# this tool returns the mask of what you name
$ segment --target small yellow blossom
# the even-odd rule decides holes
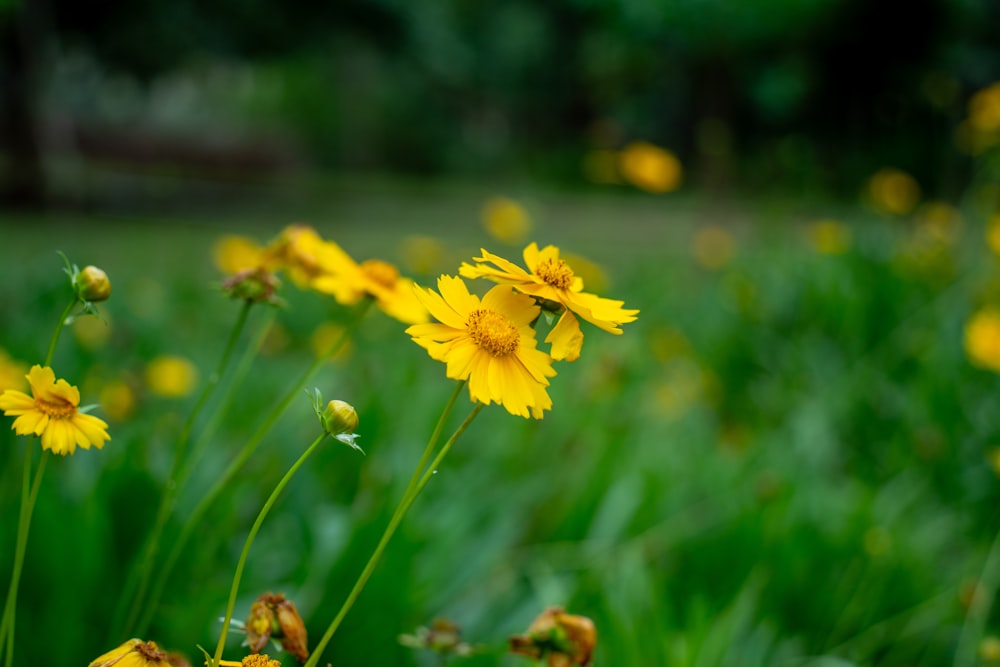
[[[9,389],[21,390],[27,387],[25,379],[25,375],[28,369],[26,364],[16,361],[9,356],[6,351],[0,349],[0,392]]]
[[[461,278],[443,275],[438,280],[439,293],[429,289],[415,288],[419,297],[434,318],[441,323],[415,324],[406,330],[416,343],[427,350],[431,358],[447,363],[447,377],[458,380],[467,380],[471,399],[484,404],[495,402],[504,406],[511,414],[542,419],[544,410],[551,409],[551,400],[547,393],[548,379],[556,374],[550,357],[537,349],[534,329],[530,326],[540,313],[540,309],[531,298],[514,292],[509,286],[496,285],[482,299],[470,293]]]
[[[983,132],[992,132],[1000,130],[1000,82],[996,82],[974,94],[969,102],[969,121],[976,130]]]
[[[484,206],[481,214],[482,224],[491,237],[503,243],[514,244],[522,242],[526,238],[532,227],[532,221],[526,210],[517,201],[504,197],[495,197],[488,200]]]
[[[1000,373],[1000,311],[988,308],[977,312],[965,325],[965,350],[971,361],[974,365]]]
[[[634,321],[639,311],[623,308],[624,302],[600,297],[583,291],[584,282],[559,255],[559,249],[551,245],[541,249],[533,242],[524,249],[523,256],[527,271],[505,259],[481,249],[482,256],[474,258],[475,264],[462,263],[460,274],[467,278],[483,277],[504,285],[508,285],[525,294],[560,305],[564,309],[561,317],[544,340],[551,345],[552,359],[572,361],[578,359],[583,342],[583,335],[574,314],[610,333],[622,334],[621,325]]]
[[[130,639],[115,649],[106,653],[92,661],[88,667],[171,667],[167,653],[158,648],[155,642],[147,642],[137,639]]]
[[[717,270],[726,266],[734,258],[736,251],[736,243],[732,234],[724,227],[720,225],[710,224],[702,226],[698,229],[692,241],[692,252],[695,259],[702,267],[712,270]]]
[[[549,607],[533,621],[524,635],[516,635],[509,638],[509,653],[527,656],[539,661],[544,660],[547,667],[585,667],[590,664],[597,641],[597,633],[594,623],[587,617],[568,614],[560,607]]]
[[[647,142],[639,141],[627,145],[620,154],[619,163],[620,169],[625,180],[639,188],[652,193],[663,193],[675,190],[680,186],[683,174],[681,163],[673,153]]]
[[[80,395],[78,389],[62,378],[57,381],[51,368],[34,365],[26,376],[31,387],[32,396],[9,388],[0,397],[0,407],[6,416],[17,416],[11,427],[19,435],[36,435],[41,437],[41,444],[44,449],[60,455],[73,454],[77,446],[88,449],[92,446],[101,449],[110,438],[107,432],[108,424],[102,420],[79,411]]]
[[[851,233],[849,228],[839,221],[831,220],[822,220],[811,223],[806,230],[807,240],[816,252],[827,255],[835,255],[845,253],[851,244]]]
[[[921,193],[920,187],[912,176],[898,169],[890,168],[884,168],[875,173],[870,179],[868,185],[869,195],[874,206],[881,211],[894,215],[905,215],[912,211],[920,199]]]
[[[167,398],[181,398],[190,394],[194,389],[198,379],[198,371],[194,364],[187,359],[179,356],[160,356],[148,363],[145,372],[146,384],[154,394]]]
[[[232,275],[257,269],[265,265],[265,258],[264,249],[252,239],[243,236],[227,235],[218,239],[213,248],[213,259],[218,269],[226,274]]]
[[[313,228],[306,225],[297,224],[286,227],[279,235],[263,252],[265,268],[279,268],[285,270],[294,283],[300,287],[309,286],[314,279],[336,268],[341,258],[342,251],[335,243],[323,239]]]

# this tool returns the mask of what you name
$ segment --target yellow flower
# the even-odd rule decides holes
[[[975,314],[967,323],[965,327],[965,346],[967,354],[974,365],[991,370],[995,372],[1000,372],[1000,311],[992,309],[985,309]]]
[[[991,132],[1000,130],[1000,82],[996,82],[973,95],[969,102],[969,120],[976,130],[983,132]]]
[[[457,277],[442,275],[438,280],[438,292],[418,287],[414,288],[423,304],[440,323],[411,325],[406,331],[432,358],[446,363],[448,378],[468,381],[471,400],[486,404],[495,402],[504,406],[511,414],[542,419],[544,410],[551,409],[551,400],[545,389],[549,384],[547,378],[556,374],[550,357],[537,349],[534,329],[530,326],[540,313],[540,309],[531,298],[516,293],[504,284],[493,287],[483,298],[470,294],[464,281]]]
[[[667,150],[646,142],[639,141],[630,144],[624,148],[620,155],[620,168],[625,180],[648,192],[661,193],[675,190],[680,186],[682,178],[682,165],[674,154]]]
[[[107,432],[108,424],[99,418],[78,411],[80,399],[79,390],[62,378],[57,381],[51,368],[34,365],[26,376],[31,386],[31,396],[9,388],[0,397],[0,407],[6,416],[17,416],[11,427],[20,435],[41,435],[41,444],[44,449],[60,455],[73,454],[77,445],[87,450],[92,446],[101,449],[110,438]]]
[[[213,258],[217,267],[224,273],[232,275],[247,271],[255,270],[264,266],[265,262],[264,249],[254,241],[246,237],[234,235],[226,235],[217,240],[213,248]]]
[[[420,324],[428,321],[427,311],[415,295],[413,281],[401,276],[395,265],[376,259],[370,259],[359,264],[335,244],[327,241],[328,246],[325,251],[326,262],[324,266],[327,270],[313,279],[310,284],[313,289],[331,295],[342,305],[352,305],[369,295],[385,313],[406,324]]]
[[[499,241],[512,244],[522,242],[530,230],[532,225],[531,219],[527,212],[517,201],[504,197],[494,197],[487,201],[483,208],[481,216],[483,225],[486,230],[491,236]]]
[[[198,375],[197,369],[192,362],[182,357],[176,356],[161,356],[154,359],[147,365],[145,373],[146,384],[153,393],[166,398],[180,398],[186,396],[192,392],[197,381]]]
[[[264,265],[268,268],[280,268],[286,270],[293,282],[300,287],[309,286],[312,280],[336,268],[341,259],[341,255],[345,255],[338,245],[324,239],[311,227],[304,225],[291,225],[283,230],[279,235],[264,251]]]
[[[624,302],[599,297],[583,291],[583,281],[559,255],[559,249],[550,245],[540,250],[534,241],[524,249],[523,255],[528,271],[481,248],[482,257],[474,258],[475,265],[463,263],[459,272],[466,278],[484,277],[502,284],[510,285],[522,293],[560,304],[565,310],[544,341],[551,344],[552,359],[574,361],[579,357],[583,336],[574,314],[610,333],[622,334],[620,325],[634,321],[639,311],[622,308]]]
[[[265,654],[252,654],[238,661],[221,660],[219,663],[220,667],[281,667],[281,663],[271,658]]]
[[[822,220],[811,223],[807,229],[807,239],[817,253],[829,255],[843,254],[851,245],[851,234],[850,229],[840,222],[833,220]]]
[[[157,646],[155,642],[147,642],[137,639],[130,639],[115,649],[106,653],[92,661],[88,667],[171,667],[168,661],[168,655]]]
[[[21,389],[25,387],[25,374],[27,370],[26,364],[13,360],[4,350],[0,349],[0,392],[9,389]]]
[[[921,196],[920,187],[912,176],[900,170],[892,168],[884,168],[874,174],[869,180],[868,187],[872,203],[881,211],[895,215],[904,215],[910,212],[918,202]]]

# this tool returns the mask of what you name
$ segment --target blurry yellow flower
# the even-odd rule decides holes
[[[265,262],[264,249],[254,241],[246,237],[234,235],[227,235],[218,239],[213,247],[213,260],[221,272],[231,275],[253,270],[264,266]]]
[[[167,653],[159,649],[155,642],[147,642],[137,639],[130,639],[115,649],[106,653],[92,661],[88,667],[171,667]]]
[[[175,356],[160,356],[148,363],[145,372],[146,384],[153,393],[166,398],[180,398],[188,395],[193,391],[198,378],[198,371],[194,364],[186,358]]]
[[[440,323],[416,324],[405,330],[418,345],[425,348],[433,359],[446,363],[446,376],[458,380],[467,380],[471,399],[484,404],[495,402],[504,406],[511,414],[542,419],[544,410],[551,409],[551,400],[547,393],[548,379],[556,374],[550,357],[536,348],[535,330],[531,326],[541,310],[530,297],[515,293],[509,286],[498,285],[489,290],[483,298],[470,294],[463,280],[457,277],[442,275],[438,280],[438,293],[430,289],[414,288],[423,304]]]
[[[329,242],[328,257],[336,256],[336,260],[324,264],[329,270],[311,280],[310,286],[320,292],[333,295],[338,302],[344,305],[352,305],[369,295],[385,313],[406,324],[417,324],[427,322],[428,318],[427,312],[415,295],[413,281],[401,276],[395,265],[376,259],[370,259],[358,264],[335,244]]]
[[[954,132],[954,141],[959,151],[972,156],[979,156],[1000,143],[1000,129],[985,131],[976,127],[970,119],[966,119],[959,123]]]
[[[295,605],[282,594],[264,593],[251,606],[250,616],[245,624],[247,632],[247,645],[252,653],[257,654],[272,638],[280,641],[283,649],[304,663],[309,657],[306,630]],[[242,665],[254,665],[269,666],[270,662],[247,662],[249,657],[244,659]]]
[[[72,331],[75,338],[82,347],[89,350],[94,350],[104,346],[110,338],[111,329],[110,324],[107,318],[103,319],[96,317],[78,317],[73,320],[72,327]]]
[[[674,154],[667,150],[646,142],[639,141],[627,145],[622,151],[619,158],[619,166],[625,180],[639,188],[654,193],[662,193],[675,190],[680,186],[682,178],[682,165]]]
[[[342,336],[345,330],[344,327],[332,322],[324,322],[315,329],[310,339],[311,348],[316,356],[326,354],[337,340]],[[349,339],[339,346],[338,350],[335,351],[331,358],[337,360],[346,358],[350,355],[351,349],[351,343]]]
[[[921,195],[920,187],[912,176],[900,170],[892,168],[884,168],[875,173],[869,180],[868,189],[871,200],[875,207],[881,211],[895,215],[904,215],[912,211],[919,200]]]
[[[540,250],[534,241],[522,251],[527,271],[503,258],[481,249],[482,256],[474,258],[475,266],[464,262],[460,268],[461,275],[467,278],[485,278],[504,285],[510,285],[522,293],[561,305],[565,310],[544,341],[551,344],[552,359],[572,361],[578,359],[583,342],[583,336],[574,313],[603,330],[615,334],[622,334],[621,325],[634,321],[639,310],[623,309],[624,302],[600,297],[583,291],[584,282],[559,255],[559,248],[550,245]]]
[[[101,389],[98,400],[107,417],[113,421],[124,421],[133,411],[135,404],[135,397],[133,391],[125,381],[116,380],[108,383]]]
[[[1000,664],[1000,638],[994,635],[989,635],[981,639],[978,649],[978,653],[981,661],[989,665],[996,665]]]
[[[444,258],[444,247],[440,241],[432,237],[426,236],[414,235],[405,237],[402,242],[400,250],[404,265],[411,273],[419,275],[428,275],[439,272]]]
[[[597,633],[593,622],[587,617],[568,614],[560,607],[549,607],[533,621],[525,634],[509,637],[509,653],[526,656],[540,661],[544,659],[547,667],[569,667],[576,666],[585,667],[590,664],[597,641]]]
[[[817,253],[830,255],[843,254],[851,245],[851,233],[849,228],[842,223],[834,220],[822,220],[811,223],[807,229],[807,238],[810,244]]]
[[[985,309],[978,312],[966,323],[964,340],[966,352],[971,362],[975,365],[996,372],[1000,372],[1000,311],[993,309]]]
[[[941,243],[952,243],[956,241],[960,233],[962,218],[960,211],[952,205],[942,201],[931,201],[922,207],[919,214],[921,231],[935,241]]]
[[[495,197],[488,200],[484,206],[481,215],[482,223],[487,232],[495,239],[504,243],[513,244],[523,242],[533,226],[528,212],[517,202],[505,197]]]
[[[696,261],[705,268],[715,270],[722,268],[730,262],[736,253],[736,244],[732,235],[722,226],[713,224],[700,227],[693,238],[692,245],[692,251]]]
[[[996,82],[974,94],[969,102],[969,121],[977,131],[990,132],[1000,130],[1000,82]]]
[[[80,395],[78,389],[62,378],[57,381],[51,368],[34,365],[26,376],[31,386],[31,396],[9,388],[0,397],[0,407],[6,416],[17,416],[11,427],[20,435],[40,435],[42,448],[60,455],[73,454],[77,445],[87,450],[92,446],[101,449],[110,438],[107,432],[108,424],[97,417],[79,412]]]
[[[337,244],[323,239],[314,229],[306,225],[292,225],[285,228],[273,242],[264,250],[265,266],[269,268],[277,268],[285,270],[294,283],[300,287],[308,287],[315,278],[338,269],[341,261],[346,255]]]
[[[1000,257],[1000,212],[991,216],[987,224],[986,235],[987,242],[991,250]]]
[[[26,387],[25,375],[27,372],[27,365],[11,358],[4,350],[0,349],[0,393],[7,389],[13,389],[20,390]],[[95,318],[86,318],[89,319],[97,319]]]

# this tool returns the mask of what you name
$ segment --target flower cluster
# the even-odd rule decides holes
[[[435,359],[447,363],[447,377],[468,382],[473,402],[502,404],[511,414],[539,419],[552,405],[546,389],[556,372],[552,367],[553,360],[573,361],[579,358],[584,338],[577,316],[610,333],[622,334],[621,325],[635,320],[639,310],[623,309],[623,302],[604,298],[583,291],[583,281],[559,255],[559,249],[551,245],[540,250],[535,242],[524,249],[525,269],[484,249],[472,264],[463,263],[459,273],[466,278],[484,278],[499,283],[481,298],[471,293],[462,278],[444,275],[437,280],[438,291],[418,287],[415,294],[438,323],[419,324],[409,327],[406,332]],[[543,341],[551,345],[549,354],[537,349],[535,329],[542,311],[560,316]]]

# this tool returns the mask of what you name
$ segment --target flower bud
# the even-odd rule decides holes
[[[78,294],[82,300],[92,302],[98,302],[106,300],[111,296],[111,284],[107,275],[104,271],[97,267],[91,265],[83,268],[79,273],[76,286]]]
[[[324,429],[330,434],[334,436],[345,434],[349,435],[354,433],[359,423],[358,415],[354,407],[345,401],[337,400],[330,400],[321,416],[321,421]]]

